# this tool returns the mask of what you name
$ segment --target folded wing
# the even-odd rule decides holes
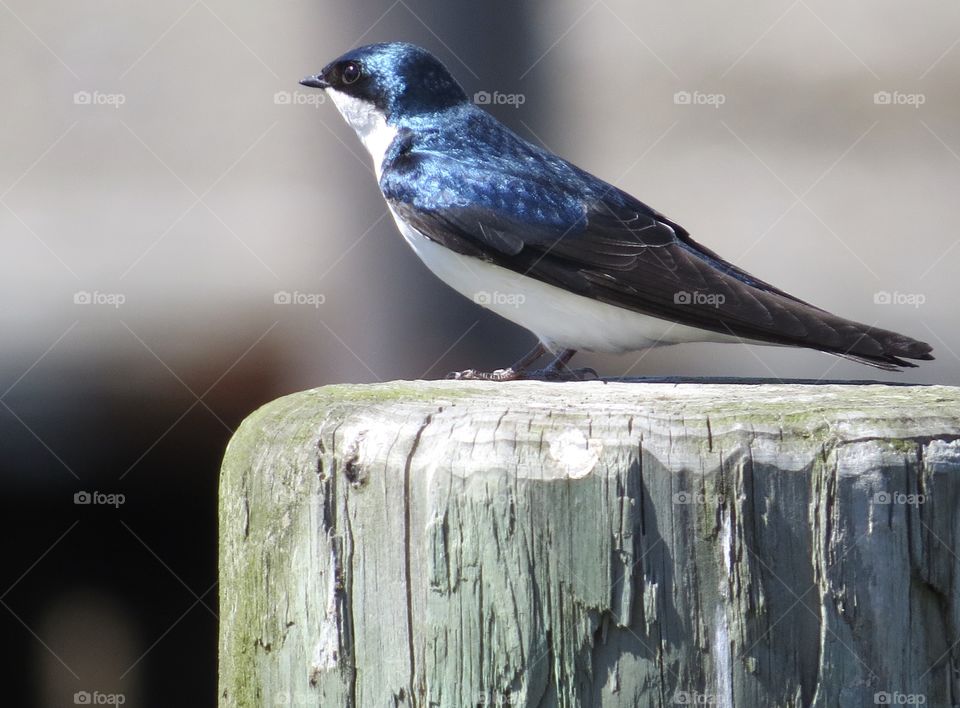
[[[932,359],[929,345],[905,336],[838,317],[778,289],[723,260],[718,255],[693,241],[683,228],[631,196],[515,136],[509,150],[492,148],[487,154],[465,154],[416,145],[411,132],[395,141],[380,186],[394,211],[429,238],[461,254],[475,257],[595,300],[678,323],[756,341],[814,348],[888,370],[915,365],[903,359]]]

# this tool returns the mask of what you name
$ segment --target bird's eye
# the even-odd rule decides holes
[[[342,68],[341,76],[343,83],[348,85],[354,83],[360,79],[362,74],[361,68],[359,64],[355,62],[349,62]]]

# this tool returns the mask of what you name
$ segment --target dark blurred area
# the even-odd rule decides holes
[[[0,4],[0,77],[10,100],[3,116],[0,220],[7,257],[0,259],[0,319],[5,337],[0,372],[3,564],[0,573],[0,625],[8,643],[3,703],[12,706],[99,704],[207,706],[216,702],[217,578],[216,515],[218,467],[230,434],[251,411],[280,395],[332,383],[439,377],[454,369],[504,367],[533,344],[533,337],[453,293],[428,273],[395,231],[361,146],[330,103],[296,83],[350,47],[375,41],[406,40],[424,45],[444,60],[469,92],[520,98],[486,106],[515,130],[636,195],[682,224],[699,240],[749,271],[829,310],[930,341],[938,360],[905,374],[887,374],[813,352],[747,346],[691,345],[617,357],[584,355],[576,360],[609,375],[716,375],[957,383],[960,370],[954,269],[960,250],[956,195],[960,175],[959,6],[942,0],[924,5],[923,15],[898,2],[742,4],[736,9],[699,3],[557,2],[455,4],[418,0],[271,4],[201,0],[158,5],[104,0],[53,7],[10,0]]]

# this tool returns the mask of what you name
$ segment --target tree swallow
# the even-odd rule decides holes
[[[693,240],[683,227],[630,195],[524,139],[474,104],[442,63],[424,49],[407,43],[382,43],[351,50],[300,84],[325,90],[371,155],[379,186],[402,235],[428,268],[453,289],[536,334],[540,344],[512,367],[487,373],[468,370],[453,377],[504,380],[528,377],[563,378],[575,373],[565,367],[576,350],[617,353],[685,342],[742,342],[812,348],[892,372],[915,365],[905,359],[932,360],[930,345],[900,334],[844,319],[801,300],[736,267]],[[548,351],[557,356],[545,370],[531,373],[530,366]]]

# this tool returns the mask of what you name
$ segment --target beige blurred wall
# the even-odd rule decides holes
[[[199,366],[211,351],[228,364],[252,345],[270,348],[283,388],[294,389],[333,381],[440,375],[453,367],[506,364],[530,339],[445,289],[409,254],[385,212],[362,147],[329,105],[295,83],[356,42],[409,39],[435,50],[469,89],[524,93],[523,106],[493,109],[508,124],[667,213],[708,246],[767,280],[835,312],[931,341],[939,360],[899,378],[814,353],[701,344],[629,356],[592,358],[604,372],[860,377],[957,382],[960,343],[955,324],[960,116],[960,6],[944,0],[911,5],[897,2],[695,3],[561,2],[475,7],[416,2],[150,3],[86,2],[56,5],[9,0],[0,9],[0,77],[9,101],[3,115],[0,224],[8,256],[0,261],[5,365],[18,372],[67,332],[55,350],[80,363],[158,357],[175,368]],[[323,296],[322,306],[275,306],[277,291]],[[77,292],[123,295],[121,307],[73,304]],[[875,92],[923,95],[923,106],[876,104]],[[876,293],[922,296],[923,304],[875,304]],[[704,105],[677,103],[677,91],[706,98]],[[75,92],[89,92],[91,104],[76,103]]]

